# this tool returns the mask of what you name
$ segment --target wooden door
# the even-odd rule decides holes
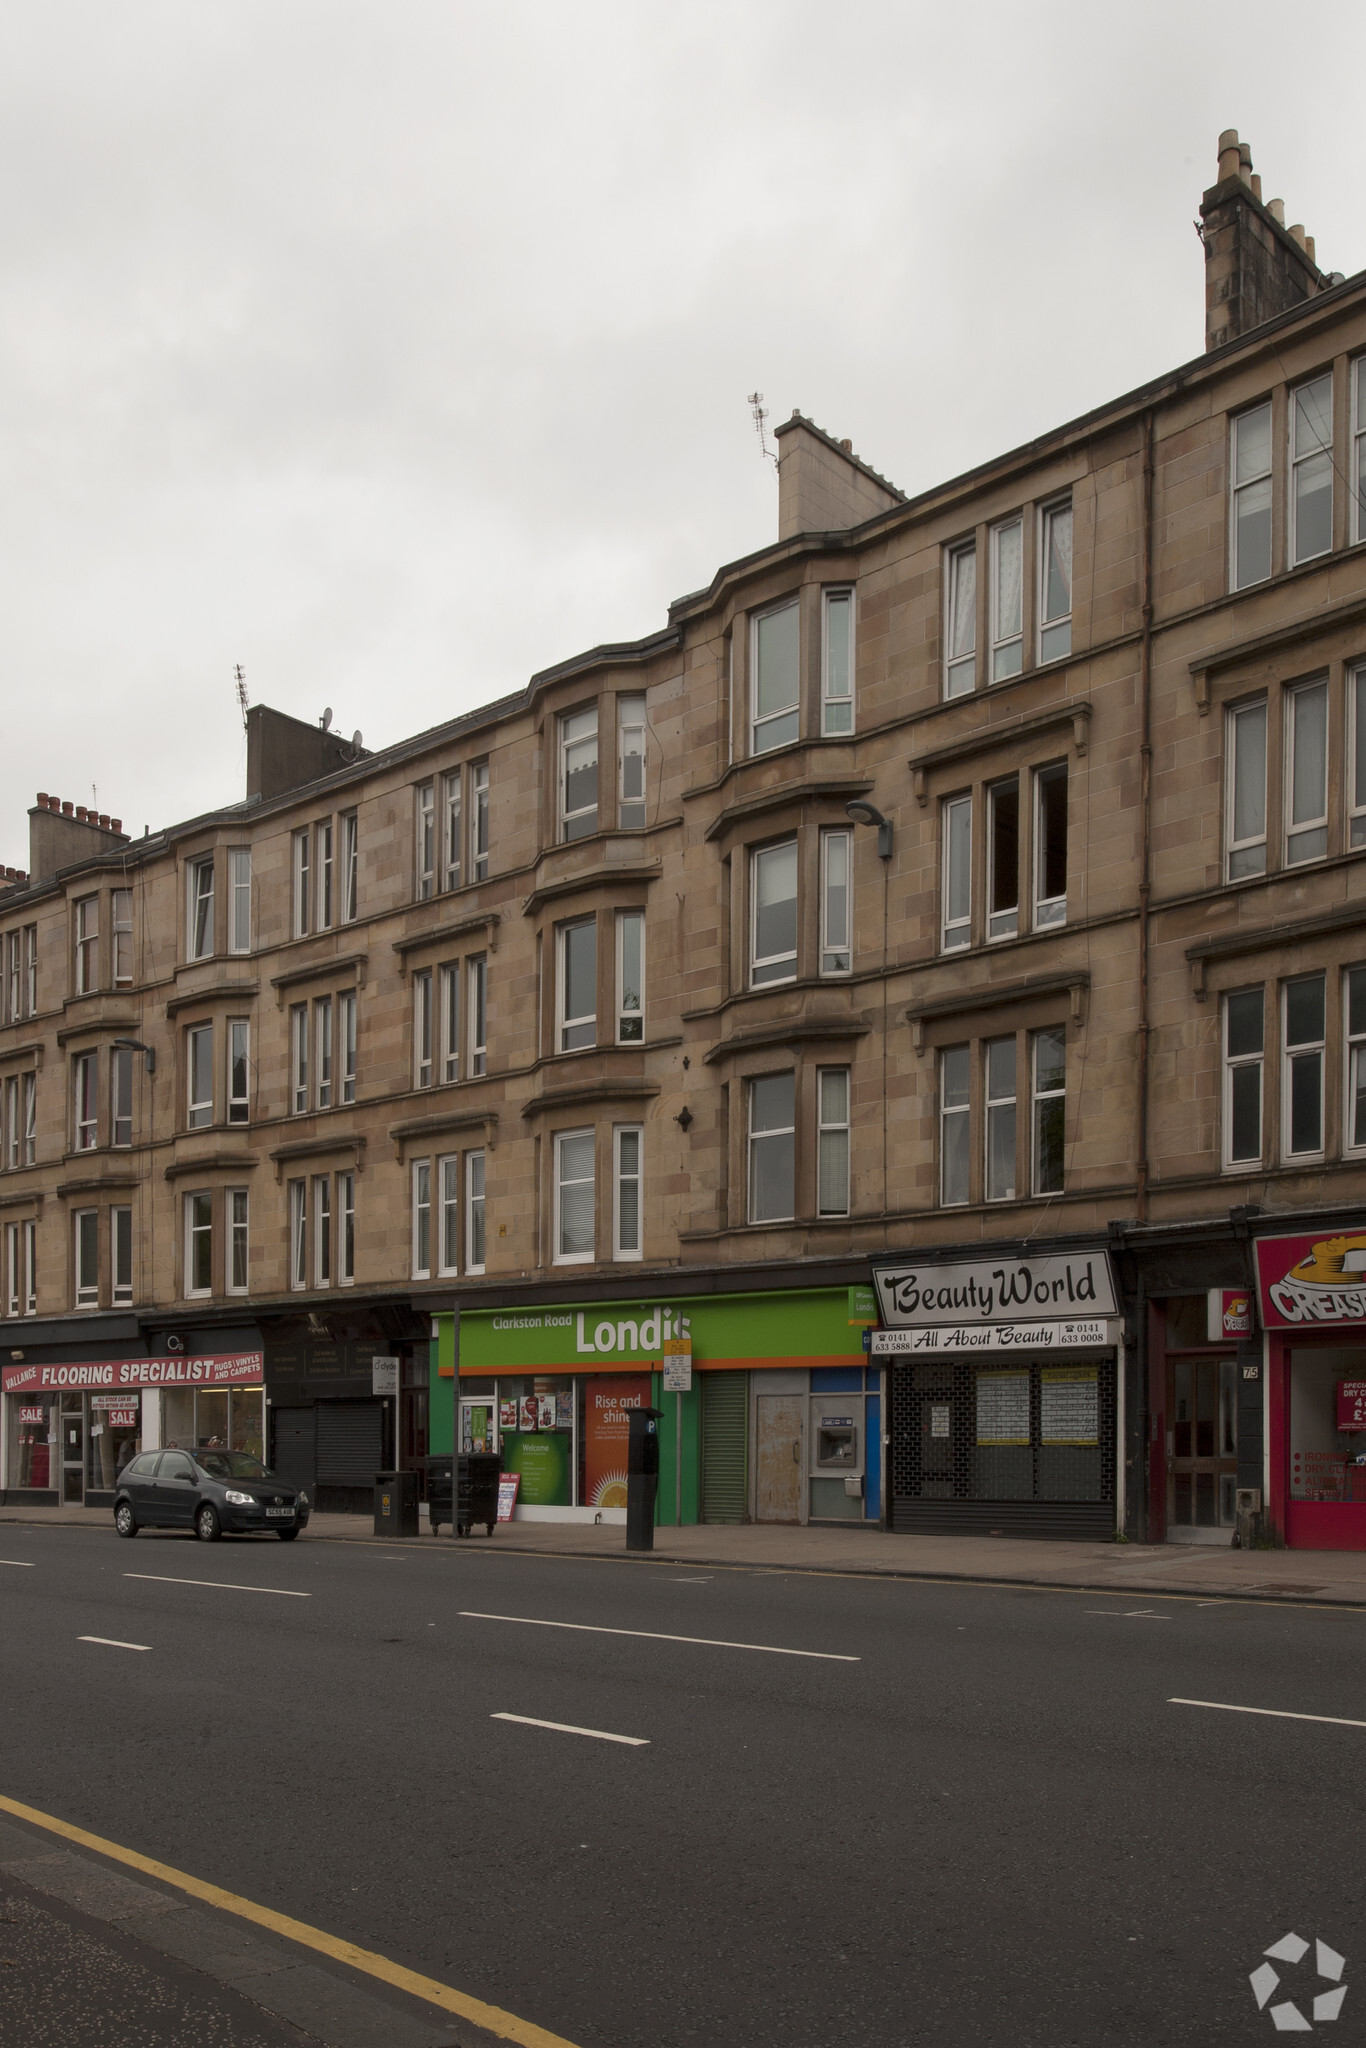
[[[757,1464],[756,1521],[795,1523],[801,1520],[803,1472],[803,1427],[805,1402],[800,1395],[760,1395],[757,1400]]]
[[[1181,1354],[1167,1357],[1168,1488],[1167,1493],[1168,1529],[1233,1527],[1237,1478],[1236,1395],[1236,1359]]]

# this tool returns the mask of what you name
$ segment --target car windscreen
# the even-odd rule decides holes
[[[211,1477],[221,1480],[259,1480],[273,1476],[258,1458],[245,1453],[217,1450],[198,1450],[193,1454],[199,1467]]]

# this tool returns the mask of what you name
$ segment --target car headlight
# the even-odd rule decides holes
[[[256,1504],[253,1497],[243,1492],[228,1489],[225,1493],[225,1499],[228,1504],[236,1506],[250,1506]]]
[[[309,1500],[306,1490],[300,1489],[297,1494],[296,1499],[296,1505],[301,1508],[307,1508],[309,1505]]]

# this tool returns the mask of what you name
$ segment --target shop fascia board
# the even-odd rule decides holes
[[[195,990],[179,993],[165,1003],[165,1017],[171,1021],[180,1013],[197,1005],[210,1005],[221,1002],[250,1000],[260,994],[258,981],[237,980],[209,983]]]
[[[529,917],[535,916],[545,904],[576,894],[606,888],[613,888],[625,883],[649,884],[661,878],[663,871],[662,859],[648,861],[622,862],[604,861],[574,872],[540,881],[522,901],[522,915]]]
[[[1185,955],[1191,970],[1193,995],[1202,1002],[1207,994],[1206,971],[1211,964],[1358,929],[1366,930],[1366,900],[1313,916],[1220,935],[1200,941],[1186,949]]]
[[[708,843],[718,842],[736,827],[785,809],[821,802],[843,803],[865,795],[875,787],[875,778],[865,775],[838,776],[822,775],[804,775],[774,785],[726,805],[708,827],[704,836]],[[744,765],[756,766],[766,759],[760,754]]]
[[[367,1138],[353,1133],[339,1133],[333,1136],[295,1141],[272,1149],[268,1155],[275,1167],[277,1184],[282,1181],[285,1167],[292,1163],[312,1160],[340,1154],[353,1156],[357,1172],[363,1172]]]
[[[410,1140],[424,1140],[476,1130],[483,1133],[486,1149],[495,1150],[499,1121],[497,1111],[470,1109],[403,1120],[390,1126],[388,1134],[395,1147],[395,1156],[401,1163],[406,1145]]]
[[[922,1004],[912,1006],[905,1011],[905,1019],[912,1027],[915,1052],[923,1054],[925,1025],[942,1019],[971,1016],[1065,994],[1069,997],[1071,1022],[1081,1022],[1083,998],[1090,990],[1090,974],[1085,969],[1061,975],[1025,977],[995,985],[977,986]]]
[[[424,930],[407,934],[391,942],[393,951],[398,955],[400,976],[406,976],[409,970],[409,956],[430,948],[438,948],[454,944],[475,935],[482,935],[489,953],[496,952],[501,913],[493,911],[473,914],[431,926]]]
[[[270,985],[275,992],[277,1009],[283,1007],[286,992],[296,987],[325,980],[353,978],[358,985],[363,985],[367,977],[369,958],[368,952],[359,952],[321,957],[270,978]]]
[[[43,1350],[53,1345],[68,1346],[72,1344],[142,1344],[142,1329],[137,1315],[86,1310],[55,1317],[35,1317],[16,1322],[5,1334],[21,1340],[12,1347],[0,1342],[0,1356],[6,1355],[17,1363],[24,1360],[13,1356],[16,1351],[25,1353]]]
[[[1032,715],[979,725],[961,739],[908,760],[917,804],[924,809],[928,801],[927,777],[936,769],[981,756],[994,748],[1071,726],[1074,752],[1083,757],[1088,749],[1092,705],[1088,699],[1073,699]],[[974,700],[964,697],[964,705]]]
[[[794,1046],[805,1043],[822,1043],[856,1039],[868,1034],[873,1028],[870,1016],[866,1012],[853,1016],[821,1016],[781,1019],[740,1030],[720,1041],[705,1053],[703,1063],[709,1065],[753,1051],[761,1051],[777,1046]]]

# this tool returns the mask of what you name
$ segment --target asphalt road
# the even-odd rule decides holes
[[[1366,1728],[1170,1705],[1174,1697],[1366,1721],[1366,1614],[1348,1611],[751,1572],[513,1557],[488,1544],[223,1543],[14,1527],[0,1531],[4,1793],[390,1957],[591,2048],[903,2048],[903,2044],[1232,2043],[1272,2038],[1271,2004],[1333,1991],[1306,1961],[1274,1964],[1282,1983],[1259,2014],[1247,1979],[1268,1947],[1293,1930],[1346,1956],[1347,1997],[1330,2039],[1366,2041],[1362,1823]],[[636,1739],[628,1744],[529,1724],[546,1721]]]

